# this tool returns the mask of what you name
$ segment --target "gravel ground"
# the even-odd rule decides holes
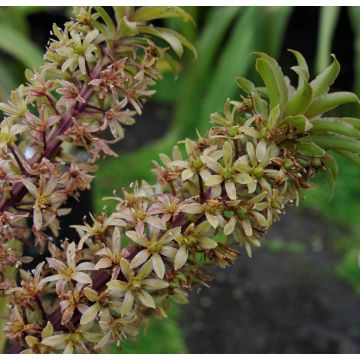
[[[284,216],[283,220],[273,226],[264,243],[273,239],[284,246],[275,251],[266,246],[254,251],[252,260],[243,255],[234,267],[223,269],[214,269],[210,271],[216,278],[209,289],[203,288],[199,295],[195,290],[191,293],[190,303],[184,307],[181,322],[189,353],[356,353],[360,351],[360,299],[349,286],[337,278],[334,271],[337,259],[331,251],[331,243],[335,240],[336,232],[342,230],[323,220],[318,213],[308,209],[294,209]]]

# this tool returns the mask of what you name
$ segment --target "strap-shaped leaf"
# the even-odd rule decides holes
[[[338,75],[340,71],[340,65],[335,56],[336,55],[331,55],[333,58],[333,62],[316,77],[310,84],[313,90],[314,97],[317,97],[326,94],[329,90],[330,87],[334,82]]]
[[[316,119],[311,122],[313,126],[310,132],[312,133],[315,132],[333,132],[344,135],[352,137],[360,137],[360,131],[356,130],[352,125],[346,122],[339,121],[330,119]]]
[[[343,104],[355,102],[359,102],[358,97],[354,93],[348,92],[336,92],[334,93],[328,94],[321,96],[314,100],[308,109],[305,114],[309,118],[311,118],[327,112]]]
[[[106,26],[109,30],[111,33],[115,34],[116,30],[116,28],[111,18],[108,13],[103,7],[99,6],[95,6],[94,8],[101,17],[103,20]]]
[[[132,21],[148,21],[157,19],[172,18],[180,18],[186,22],[191,21],[194,25],[195,23],[191,15],[184,10],[179,7],[175,6],[144,6],[135,11],[131,18]]]
[[[359,154],[354,153],[346,151],[340,150],[336,150],[337,153],[342,156],[350,160],[356,164],[356,165],[360,167],[360,158]]]
[[[345,122],[353,126],[354,128],[359,129],[360,127],[360,120],[359,118],[349,117],[325,117],[320,119],[325,120],[341,122]]]
[[[326,153],[324,149],[323,149],[314,143],[310,142],[311,143],[298,143],[297,145],[297,149],[299,153],[306,156],[323,157],[325,154]]]
[[[288,49],[288,51],[292,53],[295,57],[297,61],[299,67],[303,68],[306,72],[308,75],[309,73],[309,71],[307,63],[305,59],[301,53],[297,51],[292,49]],[[303,79],[298,79],[301,80]]]
[[[274,130],[278,127],[277,126],[280,116],[280,109],[279,105],[277,105],[271,110],[269,115],[268,117],[268,121],[267,125],[270,130]]]
[[[289,116],[284,119],[284,123],[285,122],[298,129],[302,133],[307,131],[311,129],[312,128],[312,124],[305,116],[300,114],[300,115],[293,116]]]
[[[311,103],[313,96],[312,88],[308,82],[309,75],[306,69],[299,66],[291,68],[298,74],[299,78],[299,83],[298,87],[289,101],[286,110],[286,115],[292,115],[303,114],[307,109]]]
[[[256,64],[256,69],[260,74],[264,81],[266,88],[268,89],[271,109],[275,107],[278,103],[280,105],[280,109],[282,114],[285,112],[285,108],[287,99],[287,88],[283,73],[279,65],[274,58],[262,52],[253,52],[252,54],[258,57]],[[273,97],[275,93],[272,89],[270,92],[269,86],[272,87],[275,85],[277,90],[278,96],[278,100]],[[274,84],[270,85],[269,80],[272,76],[275,80]],[[267,80],[265,83],[264,75]],[[268,74],[270,71],[273,75]],[[259,60],[264,60],[262,61],[258,63]]]
[[[280,101],[280,94],[278,90],[278,88],[276,84],[276,80],[271,68],[270,64],[264,59],[260,58],[258,58],[256,62],[256,69],[262,78],[263,81],[266,87],[270,103],[270,107],[271,109],[278,105]]]
[[[249,94],[256,92],[256,88],[254,84],[249,80],[241,76],[237,76],[239,77],[236,77],[236,82],[239,87],[240,88],[245,92]]]
[[[320,134],[311,134],[313,135],[306,136],[298,139],[299,142],[308,143],[313,142],[326,150],[342,150],[349,151],[355,153],[360,153],[360,141],[344,136],[340,135]]]
[[[267,101],[260,97],[260,96],[257,92],[253,92],[252,94],[253,102],[254,107],[257,113],[261,114],[263,118],[267,119],[269,112],[269,107]]]
[[[197,53],[195,48],[185,37],[173,30],[165,28],[158,27],[142,26],[138,26],[139,32],[149,34],[163,39],[167,41],[179,57],[182,55],[182,46],[186,47],[193,52],[196,59]]]

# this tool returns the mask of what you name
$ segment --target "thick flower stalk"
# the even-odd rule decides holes
[[[191,19],[187,13],[177,7],[149,7],[136,9],[132,7],[114,7],[111,13],[100,7],[76,7],[74,20],[66,22],[63,29],[54,24],[51,39],[44,57],[45,63],[40,69],[26,72],[27,83],[11,93],[9,103],[0,103],[0,110],[6,115],[0,125],[0,244],[1,248],[0,267],[1,274],[0,289],[6,289],[9,280],[4,277],[4,267],[27,260],[11,249],[15,241],[35,243],[43,252],[49,240],[58,236],[60,226],[59,217],[70,212],[64,205],[69,197],[79,197],[79,192],[89,188],[96,168],[92,163],[102,156],[117,156],[109,145],[124,138],[124,126],[135,124],[134,116],[141,114],[144,102],[155,92],[151,87],[162,78],[159,67],[173,68],[176,61],[171,54],[170,47],[178,56],[182,55],[184,45],[194,51],[185,38],[172,30],[151,26],[146,22],[167,17],[180,17],[186,21]],[[155,40],[161,39],[163,46],[156,45]]]
[[[194,284],[206,284],[211,278],[202,272],[205,264],[231,265],[244,249],[250,257],[253,247],[260,245],[261,240],[273,222],[279,219],[289,205],[297,205],[305,192],[311,185],[311,179],[319,172],[325,172],[332,184],[337,174],[336,162],[329,152],[338,152],[359,163],[360,144],[359,135],[360,119],[328,117],[323,115],[341,104],[358,101],[356,95],[344,92],[327,94],[338,74],[339,66],[335,56],[331,65],[310,82],[306,62],[298,52],[292,51],[299,64],[292,69],[299,75],[298,87],[293,87],[274,59],[263,53],[257,53],[256,68],[264,83],[264,87],[258,87],[240,76],[237,81],[244,94],[240,101],[226,101],[223,112],[210,115],[213,125],[206,136],[198,135],[197,140],[186,139],[173,148],[172,156],[160,155],[161,163],[155,162],[153,171],[158,181],[153,185],[144,182],[133,184],[120,195],[114,194],[112,200],[116,202],[116,209],[111,215],[103,214],[94,218],[93,223],[75,226],[80,236],[80,242],[62,242],[62,249],[52,249],[53,258],[38,266],[34,275],[23,272],[22,286],[11,289],[12,317],[6,328],[10,339],[28,353],[65,352],[104,352],[111,343],[134,337],[151,315],[165,316],[170,300],[185,304],[188,292]],[[49,304],[44,301],[56,293]]]

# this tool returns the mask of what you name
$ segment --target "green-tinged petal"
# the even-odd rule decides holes
[[[58,335],[54,335],[43,339],[41,343],[44,345],[53,347],[56,346],[60,345],[65,344],[66,340],[67,339],[69,335],[67,334],[60,334]]]
[[[165,272],[165,266],[163,261],[161,257],[158,253],[154,253],[151,258],[154,270],[154,271],[159,278],[162,279],[163,279]]]
[[[305,114],[308,118],[311,118],[327,112],[341,105],[354,102],[359,102],[358,97],[354,93],[348,92],[337,92],[321,96],[314,100],[310,106],[307,110]]]
[[[130,263],[130,268],[136,268],[145,263],[150,256],[150,254],[148,250],[147,249],[143,249],[134,257]]]
[[[203,249],[212,249],[217,247],[217,242],[209,238],[200,238],[199,241],[200,244]]]
[[[231,200],[236,200],[237,196],[236,195],[236,189],[234,181],[230,180],[226,180],[228,181],[225,181],[225,189],[227,194]]]
[[[226,235],[230,235],[234,231],[236,223],[236,218],[233,216],[227,223],[224,228],[224,234]]]
[[[186,262],[188,258],[188,251],[184,244],[183,246],[182,244],[177,252],[176,257],[175,255],[174,266],[175,270],[177,270],[183,267]]]
[[[134,296],[130,290],[129,290],[127,291],[126,291],[122,306],[121,306],[120,310],[121,314],[128,314],[132,309],[134,301]]]
[[[142,303],[144,305],[151,308],[156,308],[154,300],[150,294],[145,290],[140,290],[138,294],[137,293],[138,298]]]
[[[219,184],[223,181],[223,177],[220,175],[210,175],[205,181],[205,185],[208,186],[214,186]]]
[[[158,279],[147,279],[143,280],[144,289],[151,291],[163,289],[168,287],[169,285],[169,283],[165,281]]]
[[[96,317],[100,309],[100,307],[98,303],[95,303],[87,309],[82,315],[80,320],[80,324],[83,325],[85,325],[93,321]]]
[[[80,272],[76,272],[72,274],[71,279],[72,279],[78,282],[83,284],[87,284],[92,282],[91,278],[87,274]]]

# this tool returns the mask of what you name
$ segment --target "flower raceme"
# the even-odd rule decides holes
[[[25,72],[27,82],[12,92],[8,103],[0,103],[0,109],[5,116],[0,125],[0,219],[6,219],[6,224],[1,220],[0,233],[1,246],[8,247],[10,242],[28,242],[32,236],[42,252],[46,249],[48,241],[58,237],[60,228],[59,217],[72,211],[62,207],[70,197],[78,198],[80,192],[89,188],[96,169],[91,163],[103,156],[117,156],[109,145],[124,138],[124,127],[134,124],[136,115],[140,115],[145,101],[155,92],[151,87],[162,78],[159,68],[173,68],[176,61],[172,53],[181,56],[184,45],[196,53],[191,44],[182,36],[173,30],[151,26],[148,21],[170,17],[179,17],[185,21],[191,20],[190,16],[180,8],[172,7],[139,8],[129,7],[114,7],[110,12],[100,7],[75,7],[73,19],[65,23],[63,30],[54,24],[52,30],[52,36],[44,56],[45,64],[39,69]],[[5,262],[0,261],[2,290],[7,280],[3,277]],[[171,48],[157,45],[154,39],[159,39]],[[29,228],[27,222],[29,218],[33,226]],[[106,135],[109,128],[111,135]]]
[[[330,153],[335,151],[359,164],[360,144],[360,119],[349,117],[338,118],[324,115],[338,106],[350,102],[359,102],[355,94],[344,92],[327,93],[339,73],[339,64],[334,56],[329,67],[311,81],[305,59],[297,51],[292,51],[298,63],[293,69],[299,76],[297,87],[293,87],[275,60],[265,53],[256,53],[256,68],[265,86],[257,87],[246,78],[238,77],[237,82],[243,93],[241,100],[226,101],[223,112],[210,115],[213,125],[205,136],[198,135],[197,140],[186,139],[174,147],[171,156],[160,154],[161,163],[155,162],[153,172],[158,177],[154,186],[144,182],[131,184],[129,189],[111,198],[116,203],[115,212],[93,218],[94,225],[76,225],[81,242],[62,242],[63,250],[52,247],[53,258],[39,268],[42,279],[34,297],[27,293],[29,307],[21,301],[25,290],[20,286],[10,291],[13,310],[12,320],[7,325],[8,337],[19,343],[24,352],[97,352],[106,351],[108,344],[136,336],[140,328],[152,314],[164,317],[170,300],[185,304],[190,289],[196,284],[204,284],[212,279],[202,271],[204,264],[232,265],[243,249],[251,256],[253,247],[258,245],[273,222],[279,219],[289,205],[298,204],[303,194],[311,185],[311,179],[319,172],[324,172],[332,185],[337,177],[337,163]],[[36,305],[55,290],[59,299],[53,302],[63,304],[52,314]],[[53,327],[50,332],[48,322],[50,318]],[[54,262],[55,254],[59,261]],[[19,308],[26,317],[22,317]]]

